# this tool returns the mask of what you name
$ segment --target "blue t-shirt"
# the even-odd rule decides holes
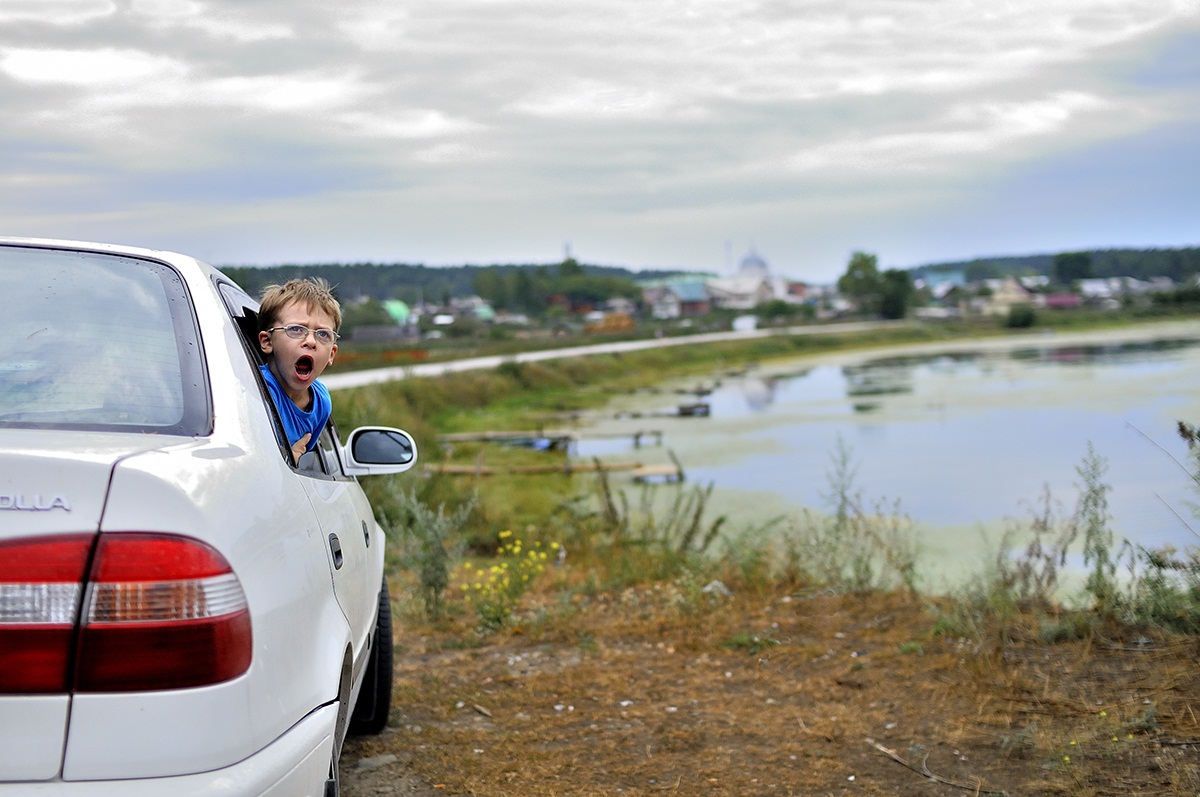
[[[307,433],[312,433],[305,451],[312,451],[317,445],[318,437],[326,424],[331,414],[331,399],[327,388],[317,379],[312,382],[310,392],[312,401],[308,411],[301,410],[287,395],[267,365],[261,365],[260,369],[281,418],[289,444],[292,445]]]

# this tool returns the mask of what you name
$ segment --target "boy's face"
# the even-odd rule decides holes
[[[263,331],[259,333],[260,348],[267,355],[269,366],[277,380],[294,403],[302,409],[307,409],[310,403],[309,386],[334,360],[338,345],[320,343],[311,331],[302,339],[295,339],[288,336],[282,328],[291,325],[301,325],[311,330],[324,329],[333,329],[333,319],[323,311],[315,307],[310,310],[305,304],[290,301],[280,311],[276,320],[272,325],[275,331]]]

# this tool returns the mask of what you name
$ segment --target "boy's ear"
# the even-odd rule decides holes
[[[269,332],[264,331],[260,331],[258,336],[260,348],[264,354],[270,354],[272,351],[271,337]]]

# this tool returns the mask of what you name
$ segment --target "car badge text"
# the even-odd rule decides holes
[[[0,493],[0,510],[29,511],[50,511],[56,509],[60,509],[70,512],[70,506],[66,498],[60,495],[49,496]]]

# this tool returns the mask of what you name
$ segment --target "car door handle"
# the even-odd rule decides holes
[[[338,537],[334,532],[329,535],[329,542],[335,569],[340,569],[343,564],[343,555],[340,541]]]

